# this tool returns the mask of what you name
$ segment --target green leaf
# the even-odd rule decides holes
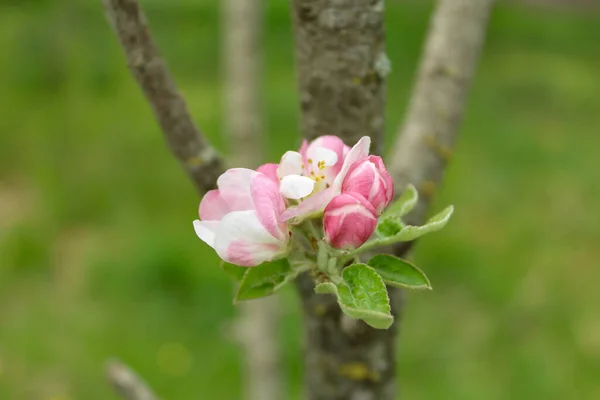
[[[337,296],[337,288],[335,284],[331,282],[324,282],[317,284],[315,288],[315,292],[319,294],[336,294]]]
[[[221,261],[221,268],[232,278],[238,282],[241,281],[244,275],[249,269],[248,267],[243,267],[239,266],[223,261]]]
[[[450,218],[454,210],[453,206],[451,205],[438,214],[428,220],[426,224],[421,226],[413,226],[409,225],[404,227],[394,238],[394,241],[400,242],[401,241],[410,241],[415,239],[428,233],[440,230],[444,227]]]
[[[321,294],[336,294],[340,307],[344,313],[353,318],[361,319],[371,326],[377,329],[386,329],[390,327],[393,322],[393,317],[390,313],[390,305],[386,287],[382,279],[372,268],[365,264],[353,264],[343,270],[342,275],[343,281],[340,281],[337,285],[332,282],[325,282],[317,284],[315,288],[315,292]]]
[[[353,264],[342,271],[343,282],[337,285],[338,301],[341,307],[342,311],[351,317],[364,320],[369,325],[378,329],[386,329],[390,327],[393,322],[393,317],[390,313],[390,305],[386,287],[382,279],[372,268],[365,264]]]
[[[426,275],[416,266],[404,260],[391,255],[382,254],[374,257],[367,264],[374,269],[382,278],[385,283],[391,286],[413,289],[427,289],[431,290],[430,282]]]
[[[288,282],[296,277],[297,272],[293,271],[287,259],[283,259],[263,264],[256,267],[248,268],[240,283],[234,302],[259,298],[270,295],[280,288]]]
[[[409,213],[414,207],[418,201],[418,194],[416,188],[412,184],[408,184],[401,196],[390,206],[388,208],[384,214],[384,217],[389,216],[394,216],[401,217]]]
[[[404,225],[403,225],[399,217],[389,216],[387,217],[381,217],[376,229],[378,236],[385,238],[394,236],[398,234],[402,229]]]

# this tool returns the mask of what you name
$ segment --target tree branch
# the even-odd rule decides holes
[[[126,55],[128,66],[151,106],[160,125],[169,148],[184,168],[198,190],[202,193],[215,187],[217,178],[225,169],[221,158],[194,124],[183,98],[179,92],[172,77],[151,36],[146,19],[137,0],[102,0],[108,20],[112,26]]]
[[[420,196],[419,202],[409,217],[409,222],[414,224],[423,223],[430,202],[436,187],[441,181],[444,169],[452,154],[452,150],[465,109],[468,90],[472,81],[476,64],[484,42],[487,24],[494,0],[439,0],[433,16],[419,70],[404,125],[400,130],[391,154],[393,154],[389,170],[398,189],[402,189],[410,182],[418,188]]]
[[[232,146],[232,156],[237,166],[242,165],[248,168],[256,168],[262,159],[263,153],[261,91],[261,58],[260,51],[262,24],[262,0],[221,0],[223,19],[222,25],[224,77],[225,119],[224,117],[225,130],[230,138]]]
[[[117,360],[112,360],[107,363],[106,370],[106,374],[107,378],[112,385],[116,393],[126,400],[159,400],[157,398],[146,384],[137,374],[124,364]]]

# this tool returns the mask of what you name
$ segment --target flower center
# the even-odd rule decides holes
[[[307,161],[308,163],[308,168],[309,172],[308,177],[316,182],[313,192],[318,192],[326,188],[330,187],[330,184],[324,181],[328,178],[326,177],[325,170],[329,167],[327,160],[320,160],[316,162],[316,169],[315,166],[314,160],[309,158]]]

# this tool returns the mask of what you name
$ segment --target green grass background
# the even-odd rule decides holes
[[[0,2],[0,360],[0,399],[57,400],[115,398],[103,377],[103,364],[110,355],[123,359],[144,376],[164,399],[239,399],[242,388],[240,350],[231,339],[229,326],[234,316],[230,281],[219,269],[216,256],[193,233],[191,222],[196,216],[198,197],[167,149],[147,104],[127,71],[122,53],[104,19],[99,1],[4,0]],[[499,5],[493,14],[487,45],[475,80],[456,152],[436,200],[436,210],[451,202],[457,210],[448,228],[421,241],[414,257],[433,282],[434,292],[409,294],[402,324],[398,372],[405,399],[600,399],[600,264],[600,16],[596,13]],[[227,153],[228,142],[222,136],[222,114],[218,0],[174,1],[144,0],[158,42],[196,118],[218,148]],[[297,98],[294,75],[292,38],[287,2],[270,1],[265,20],[265,63],[263,92],[270,159],[297,145]],[[429,2],[387,2],[388,51],[394,67],[388,83],[387,144],[403,117],[431,7]],[[300,398],[300,316],[294,291],[290,288],[280,295],[285,308],[280,331],[289,400]]]

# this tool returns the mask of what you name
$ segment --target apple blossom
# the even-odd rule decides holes
[[[381,215],[384,209],[389,205],[393,198],[394,192],[394,186],[393,181],[386,169],[381,157],[371,155],[353,164],[349,170],[342,183],[342,193],[348,192],[359,193],[374,206],[377,215]]]
[[[200,220],[194,220],[194,229],[199,238],[212,247],[223,260],[241,266],[254,266],[287,255],[290,234],[286,224],[280,217],[285,210],[285,203],[275,182],[263,173],[243,168],[234,168],[227,171],[219,177],[217,182],[218,190],[209,191],[203,198],[199,208]]]
[[[279,185],[279,180],[277,174],[278,164],[272,163],[267,163],[260,166],[255,170],[265,175],[273,181]]]
[[[336,196],[332,199],[324,210],[323,223],[325,235],[325,240],[334,248],[349,250],[358,248],[369,239],[376,227],[378,221],[375,209],[362,195],[351,192],[347,192]]]
[[[286,153],[282,159],[278,172],[279,175],[286,174],[282,178],[281,191],[284,197],[300,199],[298,206],[289,209],[281,216],[285,220],[308,215],[315,212],[322,211],[331,200],[342,192],[342,182],[353,164],[358,161],[368,156],[370,144],[370,138],[365,136],[359,140],[355,146],[350,149],[343,144],[334,150],[324,147],[313,146],[314,142],[333,147],[334,139],[329,139],[318,142],[319,138],[312,143],[301,148],[301,153],[291,154]],[[297,154],[305,154],[306,163],[299,166],[289,167],[292,162],[297,163],[299,158]],[[293,170],[296,174],[287,173]],[[340,164],[340,154],[343,160]],[[320,170],[322,175],[316,175]],[[332,138],[327,135],[323,138]]]

